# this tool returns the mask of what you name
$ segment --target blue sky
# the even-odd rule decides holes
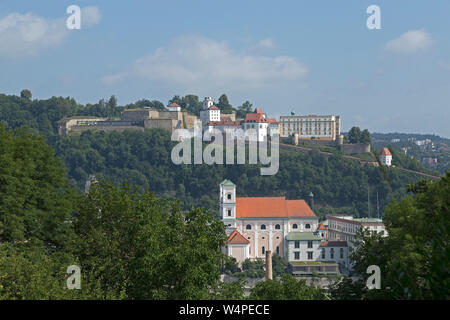
[[[225,92],[235,107],[248,100],[274,117],[294,111],[298,114],[340,114],[344,131],[356,125],[374,132],[432,133],[450,137],[450,39],[450,1],[298,1],[90,1],[18,1],[2,0],[0,7],[0,93],[17,94],[24,88],[32,89],[34,99],[55,96],[71,96],[81,103],[94,103],[113,94],[124,104],[143,98],[167,101],[174,95],[195,94],[200,97],[211,96],[216,99]],[[74,4],[82,8],[82,30],[66,30],[66,7]],[[368,30],[366,8],[374,3],[381,8],[381,30]]]

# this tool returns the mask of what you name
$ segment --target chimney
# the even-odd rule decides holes
[[[270,250],[268,251],[266,251],[266,280],[271,280],[273,279],[272,272],[272,255]]]

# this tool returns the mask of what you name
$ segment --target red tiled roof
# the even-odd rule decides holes
[[[205,124],[208,126],[212,126],[227,125],[240,125],[241,123],[241,121],[240,120],[234,121],[222,120],[220,121],[209,121]]]
[[[386,155],[391,155],[392,157],[392,155],[389,150],[389,149],[385,147],[385,148],[382,149],[381,154],[381,155],[388,156]]]
[[[169,107],[180,107],[177,103],[173,103],[168,106]]]
[[[244,123],[245,122],[265,122],[264,114],[258,113],[248,113],[245,117]]]
[[[318,229],[321,230],[327,230],[328,228],[329,227],[325,227],[322,223],[320,223]]]
[[[229,244],[249,244],[250,242],[237,231],[239,230],[234,230],[229,236],[226,243]]]
[[[262,217],[317,217],[304,200],[286,200],[285,197],[236,197],[236,217],[240,218],[251,217],[255,218]]]
[[[219,108],[217,106],[213,105],[209,107],[208,110],[219,110]]]
[[[325,247],[346,247],[348,246],[347,241],[322,241],[320,244],[320,246]]]
[[[225,116],[221,116],[221,121],[234,121],[230,118],[232,117]]]

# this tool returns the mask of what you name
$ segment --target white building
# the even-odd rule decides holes
[[[179,112],[181,112],[181,108],[177,103],[173,103],[169,105],[168,105],[167,109],[170,111]]]
[[[203,126],[205,126],[207,122],[214,121],[221,121],[220,110],[217,106],[215,106],[213,101],[211,97],[205,97],[205,98],[202,104],[202,109],[200,112],[200,122],[201,120]]]
[[[392,155],[389,150],[388,148],[383,148],[380,154],[380,161],[382,164],[387,166],[391,166],[392,159]]]
[[[340,116],[336,115],[312,115],[298,116],[293,115],[289,116],[280,116],[280,137],[288,137],[297,132],[299,140],[309,140],[313,139],[324,140],[335,140],[340,134]]]
[[[236,133],[236,129],[242,129],[242,134],[235,136],[239,139],[245,139],[255,141],[266,141],[268,137],[275,135],[279,135],[279,124],[275,119],[267,118],[265,113],[260,108],[256,108],[253,113],[247,114],[244,119],[233,120],[228,117],[221,117],[220,109],[214,105],[212,100],[210,97],[206,97],[202,105],[202,110],[200,113],[200,118],[203,127],[203,131],[211,132],[216,129],[223,133],[230,132]]]
[[[351,247],[354,246],[354,242],[356,234],[363,229],[373,232],[379,233],[385,236],[387,235],[387,231],[381,219],[375,218],[353,218],[352,216],[344,215],[327,215],[328,223],[328,227],[329,241],[346,241]]]

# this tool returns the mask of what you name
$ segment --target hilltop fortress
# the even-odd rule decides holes
[[[112,120],[105,118],[84,116],[86,117],[76,117],[64,118],[59,121],[58,132],[61,135],[66,135],[72,133],[80,133],[87,130],[118,131],[122,131],[127,129],[138,130],[142,131],[146,129],[153,129],[158,128],[163,129],[171,133],[176,129],[193,129],[195,123],[198,119],[196,116],[184,111],[181,111],[181,107],[177,103],[172,103],[165,109],[156,109],[148,107],[124,110],[121,115],[120,120]]]

